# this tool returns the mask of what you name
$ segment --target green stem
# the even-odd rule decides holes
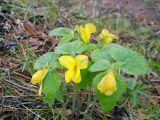
[[[74,86],[73,91],[73,95],[72,108],[72,117],[71,118],[75,117],[74,116],[75,111],[76,113],[75,107],[76,109],[76,90]]]
[[[88,107],[87,108],[88,110],[86,110],[90,113],[88,115],[87,111],[85,115],[88,119],[90,119],[92,115],[92,111],[88,109],[90,109],[91,105],[90,107],[91,101],[92,94],[91,93],[92,91],[90,86],[89,90],[89,94],[87,104]]]
[[[54,113],[54,109],[52,105],[50,105],[52,111],[53,119],[55,118]]]

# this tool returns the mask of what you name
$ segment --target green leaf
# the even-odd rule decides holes
[[[105,46],[102,48],[101,49],[97,49],[91,53],[91,59],[94,61],[98,61],[104,59],[104,60],[113,61],[113,60],[117,62],[122,63],[119,67],[125,72],[129,74],[143,75],[147,73],[148,69],[148,65],[147,62],[143,56],[127,48],[125,48],[119,45],[115,44],[110,44],[106,46]],[[118,66],[117,67],[118,69]]]
[[[110,64],[111,63],[107,60],[98,60],[100,61],[96,61],[89,69],[89,71],[94,72],[106,70],[109,68]]]
[[[100,103],[101,106],[104,112],[108,112],[112,110],[115,105],[117,104],[118,100],[120,100],[121,97],[126,88],[126,83],[124,79],[119,75],[116,76],[117,87],[117,91],[112,94],[113,95],[107,96],[99,92],[98,88],[97,90],[97,85],[103,77],[105,74],[105,72],[98,74],[93,81],[93,85],[95,89],[96,87],[96,94],[99,99]]]
[[[136,80],[131,78],[127,80],[128,84],[127,87],[129,91],[129,95],[131,95],[129,97],[131,102],[133,106],[140,105],[141,103],[140,96],[143,96],[148,98],[151,99],[151,95],[146,92],[145,90],[150,88],[152,87],[148,84],[141,83],[143,82],[141,81],[137,81],[136,83]]]
[[[61,84],[61,77],[58,72],[54,69],[50,70],[52,71],[49,71],[47,75],[43,81],[43,91],[45,95],[44,97],[44,101],[48,103],[49,105],[53,104],[56,96],[56,94],[58,91]]]
[[[63,102],[64,102],[64,96],[63,92],[59,87],[59,89],[56,93],[55,97],[58,101]]]
[[[70,35],[66,35],[61,38],[58,44],[58,46],[59,46],[71,40],[72,38],[73,40],[73,35],[69,34]]]
[[[39,57],[34,64],[34,69],[37,69],[35,70],[40,69],[46,67],[55,63],[55,62],[59,56],[59,55],[53,52],[49,52]]]
[[[118,71],[120,67],[124,65],[126,63],[124,62],[116,62],[112,64],[113,68],[113,71]]]
[[[91,54],[91,59],[96,62],[96,61],[104,59],[106,60],[110,60],[108,59],[110,58],[109,51],[104,51],[104,49],[98,49],[94,50]]]
[[[133,74],[140,75],[146,74],[148,70],[148,67],[147,62],[143,56],[127,48],[125,48],[119,45],[113,44],[112,45],[111,51],[113,51],[110,54],[113,59],[119,62],[124,62],[125,64],[121,66],[121,69],[125,72],[129,74]]]
[[[127,88],[130,90],[134,90],[137,84],[137,83],[136,79],[132,78],[128,78],[126,79],[127,81]]]
[[[134,106],[138,105],[139,101],[139,99],[138,92],[136,92],[134,91],[131,98],[131,102],[133,106]]]
[[[112,59],[110,55],[110,53],[113,51],[111,49],[113,48],[114,44],[110,44],[103,47],[104,48],[94,50],[91,54],[91,59],[94,61],[103,60],[101,59],[106,60],[110,61]]]
[[[49,32],[49,36],[64,36],[73,34],[73,30],[68,28],[62,27],[58,27],[60,28],[56,28]]]
[[[110,47],[111,48],[110,51],[111,51],[110,54],[113,59],[119,62],[123,62],[129,59],[130,59],[130,57],[137,55],[137,53],[127,48],[125,48],[119,45],[115,44],[111,44]]]
[[[80,53],[84,51],[85,51],[85,49],[82,41],[76,41],[68,43],[62,45],[55,48],[55,53],[60,54],[65,54],[74,55],[78,53]]]
[[[78,89],[82,89],[88,87],[92,85],[93,78],[95,77],[97,73],[93,73],[91,72],[87,69],[82,69],[81,72],[81,82],[77,84],[76,85],[77,90]]]
[[[135,56],[130,57],[130,59],[128,59],[126,63],[121,67],[122,70],[128,74],[143,75],[147,73],[148,71],[148,66],[147,62],[144,57],[139,55],[135,55]]]
[[[90,43],[89,44],[85,44],[85,48],[84,46],[85,52],[89,52],[96,48],[98,46],[96,44]]]

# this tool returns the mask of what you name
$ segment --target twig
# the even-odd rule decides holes
[[[16,29],[10,20],[1,12],[0,11],[0,15],[4,17],[4,19],[6,19],[12,26],[16,32],[17,33],[18,33],[17,29]]]
[[[34,112],[22,104],[23,107],[27,109],[25,110],[27,110],[34,114],[43,120],[46,120],[39,115]]]
[[[3,79],[13,85],[15,85],[15,86],[24,90],[26,90],[32,92],[37,93],[38,91],[31,88],[28,88],[21,85],[17,84],[15,80],[11,79],[5,79],[7,78]]]

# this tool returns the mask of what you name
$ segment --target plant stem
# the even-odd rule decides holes
[[[73,95],[72,108],[72,117],[71,118],[75,117],[74,116],[75,111],[76,113],[75,107],[76,109],[76,90],[74,86],[73,89]]]
[[[91,102],[92,94],[91,95],[92,91],[90,86],[89,90],[89,94],[88,99],[87,103],[88,101],[87,106],[88,104],[88,108],[89,110],[91,106],[92,109],[92,104],[90,107]],[[89,120],[92,115],[92,111],[90,109],[89,112],[88,118]],[[92,103],[93,105],[93,102]]]
[[[52,105],[50,106],[52,111],[53,119],[55,118],[54,113],[54,109]]]

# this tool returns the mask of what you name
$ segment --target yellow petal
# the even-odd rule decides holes
[[[48,71],[48,69],[43,69],[39,70],[35,73],[33,75],[31,81],[33,83],[40,83],[45,77]]]
[[[104,44],[108,44],[112,42],[114,40],[111,38],[106,38],[101,42]]]
[[[42,83],[40,83],[40,87],[38,93],[39,96],[41,96],[42,90]]]
[[[116,35],[108,33],[108,34],[105,35],[107,38],[118,39],[118,37]]]
[[[78,55],[75,57],[75,61],[76,60],[78,65],[80,69],[86,69],[88,66],[88,56],[82,55]]]
[[[61,56],[60,58],[59,56],[59,61],[62,66],[69,69],[70,68],[74,67],[76,62],[75,63],[75,59],[71,56]]]
[[[107,29],[103,29],[101,33],[103,36],[104,36],[109,33]]]
[[[88,29],[90,33],[92,33],[96,32],[96,26],[95,25],[91,23],[87,23],[85,26],[85,29]]]
[[[113,71],[111,71],[107,73],[107,76],[106,74],[98,84],[97,87],[100,92],[106,95],[110,95],[114,93],[112,92],[115,92],[117,89],[115,77]]]
[[[106,95],[108,96],[113,94],[113,91],[106,91],[105,94]]]
[[[90,34],[89,30],[84,28],[85,27],[80,26],[80,35],[82,39],[85,43],[88,43],[90,38]]]
[[[107,40],[106,42],[107,36],[105,36],[109,33],[107,29],[103,29],[99,35],[98,38],[103,44],[107,44]]]
[[[101,33],[100,33],[98,38],[99,38],[100,41],[104,44],[108,44],[112,42],[114,40],[119,38],[115,35],[110,33],[109,33],[107,29],[103,29]]]
[[[65,73],[65,79],[66,83],[69,83],[73,78],[73,76],[75,73],[74,69],[70,68],[72,69],[67,70]]]
[[[79,66],[76,66],[75,69],[75,73],[72,80],[73,82],[78,83],[81,81],[81,76]]]

